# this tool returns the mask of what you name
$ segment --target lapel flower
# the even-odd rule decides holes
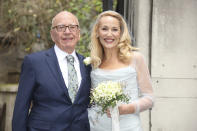
[[[86,57],[83,61],[86,66],[90,64],[91,64],[91,58],[90,57]]]

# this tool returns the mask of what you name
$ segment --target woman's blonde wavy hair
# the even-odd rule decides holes
[[[118,47],[118,56],[121,61],[125,63],[129,63],[131,60],[132,54],[132,50],[136,50],[136,48],[132,47],[131,44],[131,38],[128,30],[127,25],[125,21],[122,16],[118,13],[114,11],[105,11],[98,15],[98,16],[94,25],[92,29],[91,36],[90,48],[91,50],[91,63],[93,67],[94,68],[98,68],[101,63],[101,62],[103,59],[104,54],[104,50],[99,40],[98,36],[97,32],[98,33],[100,19],[105,16],[111,16],[119,20],[120,24],[120,28],[121,32],[120,40],[117,47]]]

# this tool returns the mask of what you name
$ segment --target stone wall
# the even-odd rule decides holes
[[[0,48],[0,83],[17,83],[19,78],[20,69],[21,65],[24,55],[21,54],[23,53],[19,53],[18,49],[15,47],[10,47],[12,48],[7,49],[9,48]]]
[[[6,108],[5,121],[6,121],[5,124],[5,130],[2,131],[12,131],[12,127],[11,125],[13,113],[14,105],[17,91],[18,87],[17,89],[18,85],[16,84],[0,84],[0,105],[3,105],[4,102],[6,104]]]
[[[21,69],[21,65],[23,60],[25,56],[26,55],[31,52],[35,52],[40,51],[45,49],[44,44],[45,43],[35,43],[31,45],[31,50],[27,52],[25,48],[26,47],[18,46],[12,46],[8,48],[0,46],[0,84],[3,83],[18,83]]]
[[[197,113],[196,115],[197,107],[197,50],[197,14],[196,16],[197,9],[197,0],[153,0],[152,35],[151,58],[151,70],[152,80],[156,98],[155,106],[152,111],[152,131],[197,131],[197,126],[196,122],[197,120]]]
[[[142,123],[145,131],[196,131],[197,127],[196,120],[197,122],[197,117],[196,113],[197,107],[197,54],[196,50],[197,48],[197,14],[196,16],[197,8],[197,1],[195,0],[124,0],[128,2],[124,5],[131,4],[128,12],[134,11],[134,15],[129,16],[131,21],[133,23],[132,27],[136,45],[144,55],[150,70],[155,98],[155,104],[152,110],[141,113]]]

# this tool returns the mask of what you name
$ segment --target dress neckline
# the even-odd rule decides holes
[[[115,69],[107,69],[97,68],[96,70],[104,71],[111,72],[122,70],[130,68],[134,68],[130,65],[128,66]]]

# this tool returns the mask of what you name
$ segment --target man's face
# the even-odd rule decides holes
[[[63,12],[62,12],[55,16],[55,17],[52,24],[51,35],[52,40],[53,40],[58,47],[62,50],[70,54],[71,53],[73,52],[77,43],[80,39],[80,33],[79,24],[76,18],[76,17],[69,13]]]

